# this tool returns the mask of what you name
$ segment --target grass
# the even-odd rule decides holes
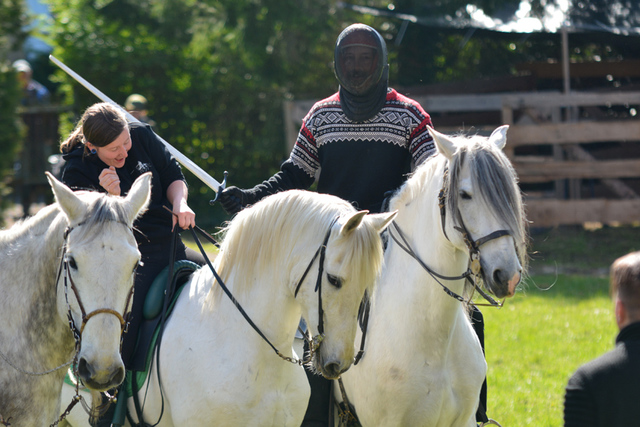
[[[563,426],[564,389],[571,374],[582,364],[612,349],[617,334],[612,305],[608,292],[608,268],[615,259],[633,250],[640,250],[640,227],[605,227],[590,231],[579,227],[566,227],[532,232],[531,276],[524,290],[506,303],[502,309],[483,308],[486,332],[486,355],[488,366],[488,415],[506,427],[547,426]]]
[[[218,252],[217,248],[205,238],[198,233],[196,233],[201,244],[205,252],[212,262]],[[200,250],[197,244],[194,240],[190,231],[183,231],[181,234],[182,242],[188,247],[199,253]],[[218,242],[218,236],[212,235]],[[206,230],[204,231],[210,232]]]
[[[616,330],[611,302],[609,298],[607,278],[572,275],[538,276],[531,278],[538,282],[556,282],[551,289],[544,291],[531,286],[525,293],[520,293],[500,310],[484,308],[486,328],[486,354],[488,366],[488,414],[504,426],[562,426],[564,388],[569,377],[578,366],[613,348]]]

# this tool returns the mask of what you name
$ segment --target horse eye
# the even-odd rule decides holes
[[[66,261],[67,263],[72,269],[77,270],[78,267],[77,266],[75,259],[71,256],[69,256]]]
[[[465,191],[461,191],[460,193],[460,197],[465,200],[470,200],[472,199],[471,195],[467,192]]]
[[[342,280],[339,278],[335,276],[328,274],[327,275],[327,279],[330,284],[338,289],[340,289],[342,286]]]

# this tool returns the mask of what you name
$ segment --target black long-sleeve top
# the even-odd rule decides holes
[[[607,353],[580,367],[570,379],[566,388],[564,408],[564,427],[623,427],[640,426],[640,321],[624,327],[616,337],[616,347]]]
[[[135,235],[139,245],[168,241],[171,237],[172,220],[171,213],[162,207],[172,208],[171,204],[167,197],[167,190],[170,184],[178,180],[185,181],[180,166],[149,126],[141,123],[129,123],[132,144],[123,167],[116,170],[120,180],[121,195],[126,195],[137,177],[148,171],[152,171],[152,179],[151,198],[148,210],[133,224],[136,230]],[[85,148],[83,144],[79,144],[63,156],[65,163],[63,168],[61,181],[74,190],[83,189],[107,192],[99,183],[99,176],[103,169],[108,167],[97,155],[85,154]]]
[[[400,94],[393,89],[389,89],[385,103],[380,111],[372,118],[363,122],[353,122],[344,113],[340,104],[339,93],[316,103],[305,117],[294,147],[288,160],[283,163],[280,171],[266,181],[248,190],[246,204],[251,204],[268,195],[291,189],[308,189],[318,179],[317,192],[335,195],[349,201],[358,209],[366,209],[372,212],[380,212],[385,193],[396,189],[404,182],[414,166],[419,164],[436,151],[427,127],[432,125],[430,117],[417,102]]]

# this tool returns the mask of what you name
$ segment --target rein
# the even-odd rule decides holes
[[[120,346],[122,346],[122,334],[127,332],[131,313],[130,307],[134,291],[133,284],[130,289],[125,303],[124,314],[120,314],[118,311],[108,308],[100,308],[92,311],[87,314],[78,290],[71,275],[69,264],[69,260],[65,258],[67,247],[67,240],[70,233],[75,227],[67,227],[64,234],[64,238],[65,242],[58,271],[56,283],[56,287],[63,269],[64,271],[64,285],[65,299],[67,306],[67,315],[70,327],[76,343],[76,357],[81,347],[81,335],[86,325],[91,318],[102,313],[114,315],[119,320],[121,327],[121,341]],[[68,296],[69,283],[81,312],[82,318],[80,328],[78,328],[73,318]],[[115,221],[129,227],[128,225],[119,221]],[[76,227],[84,225],[84,223],[80,223]]]
[[[200,241],[195,232],[195,229],[217,246],[217,242],[207,233],[199,227],[189,227],[192,235],[201,253],[219,285],[248,323],[259,335],[274,351],[280,358],[288,362],[302,366],[310,361],[324,338],[324,324],[323,320],[324,312],[322,308],[321,285],[327,244],[334,224],[338,221],[338,216],[332,222],[321,245],[316,251],[301,278],[296,286],[294,293],[294,298],[296,297],[301,285],[316,259],[320,256],[318,271],[318,275],[315,290],[318,294],[318,310],[319,314],[318,335],[310,339],[307,333],[303,334],[306,340],[309,344],[309,352],[307,358],[303,359],[299,359],[283,355],[270,341],[252,320],[229,290],[225,283],[216,271],[204,250]]]
[[[511,235],[510,231],[504,229],[495,231],[474,241],[467,229],[458,210],[457,215],[460,222],[460,226],[454,226],[454,229],[460,232],[469,251],[470,261],[470,266],[465,273],[458,277],[448,278],[438,275],[426,266],[426,265],[415,253],[410,247],[397,224],[394,221],[394,226],[400,234],[408,250],[394,238],[401,248],[402,248],[419,262],[421,266],[433,276],[435,274],[439,277],[445,280],[457,280],[463,278],[467,279],[471,283],[473,287],[489,304],[476,303],[475,306],[488,306],[500,308],[504,305],[504,301],[498,302],[480,288],[477,283],[477,277],[481,275],[482,271],[480,260],[480,247],[492,240],[505,236]],[[438,204],[440,212],[442,230],[446,239],[450,241],[446,231],[446,201],[447,197],[446,184],[448,180],[449,171],[446,167],[443,174],[443,185],[439,192],[438,199]],[[436,279],[436,280],[449,295],[462,302],[465,302],[463,298],[449,290],[448,288]],[[472,296],[470,296],[469,301],[471,300]]]

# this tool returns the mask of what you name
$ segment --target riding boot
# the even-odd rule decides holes
[[[305,370],[311,389],[311,393],[307,409],[301,427],[329,427],[330,398],[332,385],[331,380],[327,380],[322,376],[314,373],[305,366]],[[308,346],[305,341],[305,355],[308,351]]]
[[[475,305],[471,305],[470,309],[471,313],[471,320],[473,328],[480,342],[482,348],[483,354],[485,353],[484,334],[484,321],[482,313]],[[482,386],[479,398],[479,406],[476,415],[476,422],[488,422],[488,418],[486,414],[487,406],[487,381],[485,376]]]

